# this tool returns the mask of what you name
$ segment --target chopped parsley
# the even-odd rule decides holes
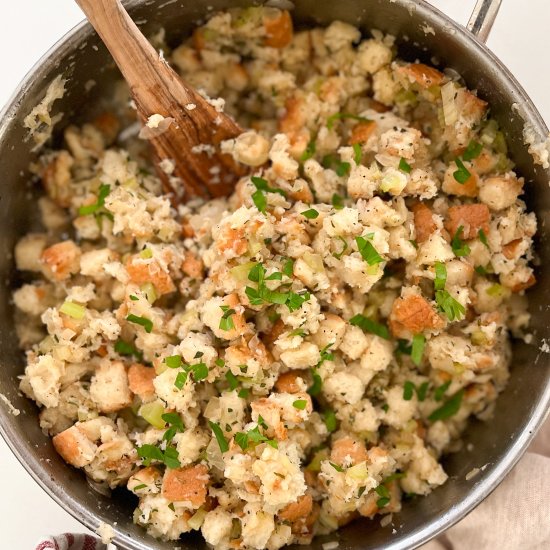
[[[445,394],[451,383],[451,381],[449,380],[434,390],[434,397],[436,401],[441,401],[443,398]]]
[[[260,432],[260,426],[266,430],[267,426],[261,416],[258,416],[258,425],[246,432],[239,432],[235,434],[234,439],[235,441],[241,448],[244,452],[249,447],[250,443],[254,444],[265,443],[275,448],[278,448],[278,444],[276,440],[269,438]]]
[[[78,212],[79,216],[84,216],[93,214],[97,214],[104,206],[106,197],[109,195],[111,189],[110,185],[104,185],[106,184],[100,186],[98,194],[96,203],[89,205],[80,206]],[[110,214],[109,212],[104,214]]]
[[[323,419],[327,429],[330,433],[336,431],[337,427],[337,421],[336,416],[334,411],[330,409],[328,409],[323,412]]]
[[[308,219],[315,219],[319,216],[319,212],[316,210],[312,208],[305,211],[301,212],[302,215]]]
[[[380,498],[377,499],[376,504],[379,509],[384,507],[388,505],[390,501],[391,497],[388,488],[384,485],[379,485],[374,489]]]
[[[329,351],[333,344],[329,343],[328,345],[323,348],[320,352],[320,360],[318,364],[316,366],[317,368],[322,365],[325,361],[333,361],[334,359],[334,355],[333,353]]]
[[[142,460],[143,463],[147,468],[153,460],[163,462],[168,468],[172,469],[179,468],[181,465],[178,452],[174,447],[167,447],[164,452],[159,448],[154,445],[149,444],[145,444],[137,448],[138,455]]]
[[[174,382],[175,387],[181,390],[184,386],[190,373],[191,373],[195,381],[198,382],[207,378],[209,373],[209,370],[206,364],[202,362],[192,365],[184,364],[180,355],[174,355],[176,356],[167,357],[164,361],[167,366],[174,369],[179,368],[183,368],[182,372],[178,373]],[[199,357],[203,355],[200,353]]]
[[[361,145],[358,143],[354,143],[352,147],[353,147],[354,155],[354,161],[356,165],[360,165],[362,158],[362,152]]]
[[[313,369],[312,370],[312,377],[313,381],[311,386],[308,388],[307,393],[312,396],[317,396],[321,392],[322,384],[322,379],[318,373]]]
[[[471,176],[471,174],[462,161],[458,156],[455,160],[457,170],[453,174],[454,179],[460,184],[464,184],[468,181]]]
[[[332,462],[329,462],[330,465],[338,472],[342,472],[344,471],[342,467]]]
[[[337,258],[339,261],[343,255],[349,247],[347,241],[341,236],[336,237],[342,242],[342,250],[338,253],[333,253],[333,257]]]
[[[410,381],[406,381],[404,384],[403,397],[404,400],[409,401],[411,400],[413,396],[415,391],[415,387],[414,383]]]
[[[338,176],[342,177],[346,175],[350,172],[351,168],[351,164],[347,162],[342,161],[337,164],[337,165],[335,170]]]
[[[174,386],[178,389],[180,390],[184,387],[188,377],[188,373],[187,371],[183,371],[183,372],[178,373],[174,382]]]
[[[448,419],[453,416],[459,411],[462,401],[464,393],[463,389],[457,392],[446,401],[442,406],[437,409],[428,417],[431,422]]]
[[[478,234],[479,239],[483,245],[489,249],[490,248],[487,239],[487,237],[483,229],[479,229]]]
[[[412,168],[410,164],[403,158],[401,158],[398,166],[399,170],[400,170],[405,173],[410,173],[412,170]]]
[[[226,305],[219,306],[223,312],[222,316],[220,320],[219,327],[221,330],[228,331],[234,329],[235,327],[232,315],[236,313],[235,310]]]
[[[215,436],[219,446],[221,452],[223,453],[229,451],[229,445],[224,435],[220,426],[216,422],[209,421],[209,425],[213,432]]]
[[[416,392],[418,400],[422,402],[425,400],[429,386],[429,382],[424,382],[417,388],[414,383],[410,381],[406,381],[404,384],[403,399],[408,401],[412,399],[413,395],[413,392]]]
[[[429,382],[427,381],[425,382],[424,382],[418,387],[416,389],[417,396],[419,401],[422,402],[425,400],[429,386]]]
[[[464,306],[451,296],[448,291],[444,290],[437,290],[435,298],[436,298],[436,303],[440,311],[445,313],[450,322],[451,321],[458,320],[465,314],[465,310]]]
[[[462,156],[463,160],[470,161],[476,159],[481,153],[483,146],[480,142],[470,141],[465,151]]]
[[[425,338],[423,334],[417,334],[413,336],[411,355],[412,360],[415,365],[419,366],[422,360],[425,344]]]
[[[293,274],[294,260],[290,259],[287,259],[283,265],[282,269],[282,273],[287,276],[287,277],[292,278]]]
[[[462,234],[464,229],[463,226],[459,226],[456,231],[452,239],[451,244],[452,249],[454,253],[457,257],[467,256],[471,252],[470,247],[466,243],[462,241]]]
[[[114,346],[114,351],[119,354],[123,356],[135,356],[138,360],[142,360],[143,354],[133,346],[133,345],[122,340],[118,340]]]
[[[439,261],[435,263],[435,278],[434,282],[435,290],[444,290],[447,278],[447,274],[446,267],[444,263]]]
[[[137,316],[133,314],[129,314],[126,318],[126,320],[132,323],[142,326],[147,333],[151,333],[153,328],[153,323],[150,319],[141,316]]]
[[[198,382],[207,378],[208,376],[209,371],[207,365],[204,363],[197,363],[199,364],[192,365],[190,368],[191,371],[196,382],[197,381]]]
[[[237,377],[230,371],[225,372],[225,377],[229,385],[229,387],[231,391],[235,390],[238,386],[239,385],[239,381]]]
[[[344,204],[343,199],[340,195],[336,194],[334,194],[333,193],[331,202],[334,209],[339,210],[344,208]]]
[[[484,276],[488,274],[488,272],[486,268],[482,266],[477,266],[474,268],[476,272],[477,273],[482,276]]]
[[[356,237],[355,240],[359,251],[363,259],[371,266],[376,265],[384,261],[384,260],[377,251],[369,240],[363,237]]]
[[[173,356],[165,357],[164,362],[168,367],[173,369],[180,368],[182,364],[182,359],[181,355],[175,355]]]
[[[366,332],[374,334],[388,340],[390,339],[389,331],[387,327],[361,314],[358,314],[353,317],[349,321],[351,325],[357,326]]]
[[[370,122],[370,120],[364,117],[363,117],[349,113],[335,113],[327,118],[326,127],[330,130],[332,129],[336,120],[351,119],[363,122]]]
[[[307,401],[304,399],[298,399],[300,400],[295,400],[293,403],[293,407],[299,410],[303,410],[305,409],[307,405]]]
[[[181,418],[179,414],[175,413],[166,413],[161,415],[162,420],[164,420],[170,426],[164,434],[162,439],[166,441],[171,441],[176,434],[176,433],[185,431],[185,427]]]
[[[309,300],[311,294],[305,290],[296,293],[292,291],[279,292],[270,290],[266,285],[265,281],[270,279],[265,277],[266,269],[260,262],[253,266],[248,275],[249,280],[257,283],[257,288],[246,286],[245,291],[251,305],[262,305],[265,303],[269,303],[282,305],[286,304],[291,312],[300,308],[305,301]],[[291,264],[287,262],[284,267],[285,275],[289,273]]]
[[[311,158],[315,155],[316,151],[316,144],[314,140],[311,140],[307,145],[306,149],[305,150],[300,157],[300,162],[304,162]]]
[[[250,391],[250,390],[246,388],[242,388],[238,393],[238,397],[241,398],[245,399],[248,398]]]
[[[252,195],[252,199],[255,205],[260,212],[265,213],[267,205],[267,200],[264,193],[270,192],[271,193],[277,193],[281,195],[286,198],[286,194],[282,189],[273,188],[269,186],[267,180],[256,176],[252,176],[251,180],[253,184],[256,188],[256,190]]]

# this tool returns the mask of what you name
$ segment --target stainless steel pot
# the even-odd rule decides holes
[[[108,98],[117,74],[106,51],[89,25],[82,23],[61,40],[32,70],[2,113],[0,124],[0,279],[11,283],[0,287],[0,389],[22,413],[14,417],[0,400],[0,431],[15,454],[30,474],[51,497],[93,531],[102,522],[115,525],[115,542],[122,548],[136,550],[180,547],[186,550],[205,548],[199,537],[175,543],[163,543],[152,539],[132,523],[133,498],[125,491],[116,492],[111,499],[101,496],[90,488],[81,474],[65,464],[39,429],[36,407],[18,393],[18,375],[22,373],[23,363],[13,328],[10,285],[16,284],[11,253],[16,239],[30,227],[36,208],[28,198],[28,166],[35,156],[24,139],[23,118],[41,98],[48,83],[61,72],[70,77],[67,95],[55,107],[65,113],[58,135],[67,123],[87,119],[98,107],[100,97]],[[474,447],[450,456],[444,461],[450,480],[426,498],[420,498],[406,505],[390,526],[381,528],[378,521],[356,522],[341,531],[339,548],[343,550],[392,549],[414,548],[454,524],[484,499],[502,480],[518,460],[547,414],[550,402],[549,358],[538,349],[545,338],[550,338],[550,273],[538,268],[538,284],[530,293],[534,340],[532,346],[517,342],[514,346],[514,364],[509,385],[497,402],[494,419],[486,423],[473,422],[464,441]],[[479,38],[424,2],[407,0],[340,0],[336,2],[313,0],[297,0],[294,16],[301,24],[326,23],[338,19],[391,33],[399,37],[400,55],[407,59],[430,59],[434,55],[442,66],[452,67],[491,104],[493,113],[508,137],[511,155],[519,171],[527,179],[527,201],[539,219],[538,253],[541,267],[550,264],[550,187],[550,172],[534,164],[523,141],[522,130],[526,121],[543,140],[548,131],[539,114],[516,80],[480,40],[486,38],[500,1],[480,0],[469,26]],[[249,5],[251,1],[209,0],[137,0],[126,3],[132,16],[148,34],[164,25],[169,40],[176,41],[186,35],[194,23],[213,10]],[[483,467],[482,471],[469,482],[464,478],[472,469]],[[310,548],[320,550],[323,540],[316,540]],[[92,78],[97,84],[89,92],[86,85]],[[421,29],[427,24],[436,34],[427,34]]]

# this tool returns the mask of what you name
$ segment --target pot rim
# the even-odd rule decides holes
[[[478,481],[466,497],[449,508],[442,516],[410,533],[406,539],[393,542],[389,539],[384,547],[388,550],[403,550],[417,547],[440,534],[462,519],[485,499],[503,480],[520,459],[550,413],[550,384],[548,384],[539,401],[533,409],[530,419],[516,436],[513,444],[489,473],[480,475]],[[543,139],[548,135],[548,129],[542,117],[527,93],[508,69],[487,46],[463,26],[424,0],[413,5],[419,17],[428,20],[449,32],[450,28],[471,46],[472,54],[476,53],[492,62],[497,70],[502,73],[509,85],[507,91],[516,97],[519,114],[526,124],[530,124],[537,136]],[[96,531],[101,522],[96,513],[65,494],[60,486],[47,473],[43,465],[37,458],[25,456],[25,447],[9,426],[14,422],[12,414],[4,407],[0,407],[0,432],[7,445],[25,470],[50,497],[68,513],[90,530]],[[60,38],[32,67],[17,87],[0,112],[0,145],[4,143],[7,130],[25,95],[37,80],[43,81],[51,67],[65,55],[76,48],[78,44],[96,33],[87,21],[83,20]],[[146,546],[134,540],[115,525],[113,543],[129,550],[146,550]],[[411,9],[411,0],[391,0],[404,9]],[[123,4],[130,10],[144,0],[129,0]]]

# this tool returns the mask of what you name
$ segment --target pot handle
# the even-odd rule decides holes
[[[497,16],[502,0],[477,0],[472,14],[466,27],[469,31],[481,41],[485,43],[488,37]]]

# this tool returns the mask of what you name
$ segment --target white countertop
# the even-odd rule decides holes
[[[19,81],[43,53],[82,18],[78,8],[72,0],[18,0],[10,3],[4,0],[0,8],[0,67],[2,71],[0,82],[0,106],[6,102]],[[488,43],[526,89],[547,122],[550,123],[550,60],[547,54],[550,47],[550,34],[547,27],[550,17],[550,2],[546,0],[504,0],[498,19]],[[26,473],[0,437],[0,466],[2,491],[4,498],[0,499],[0,516],[3,529],[0,547],[7,550],[31,550],[41,535],[65,532],[84,532],[83,526],[51,500]],[[475,0],[432,0],[433,4],[459,21],[465,24]]]

